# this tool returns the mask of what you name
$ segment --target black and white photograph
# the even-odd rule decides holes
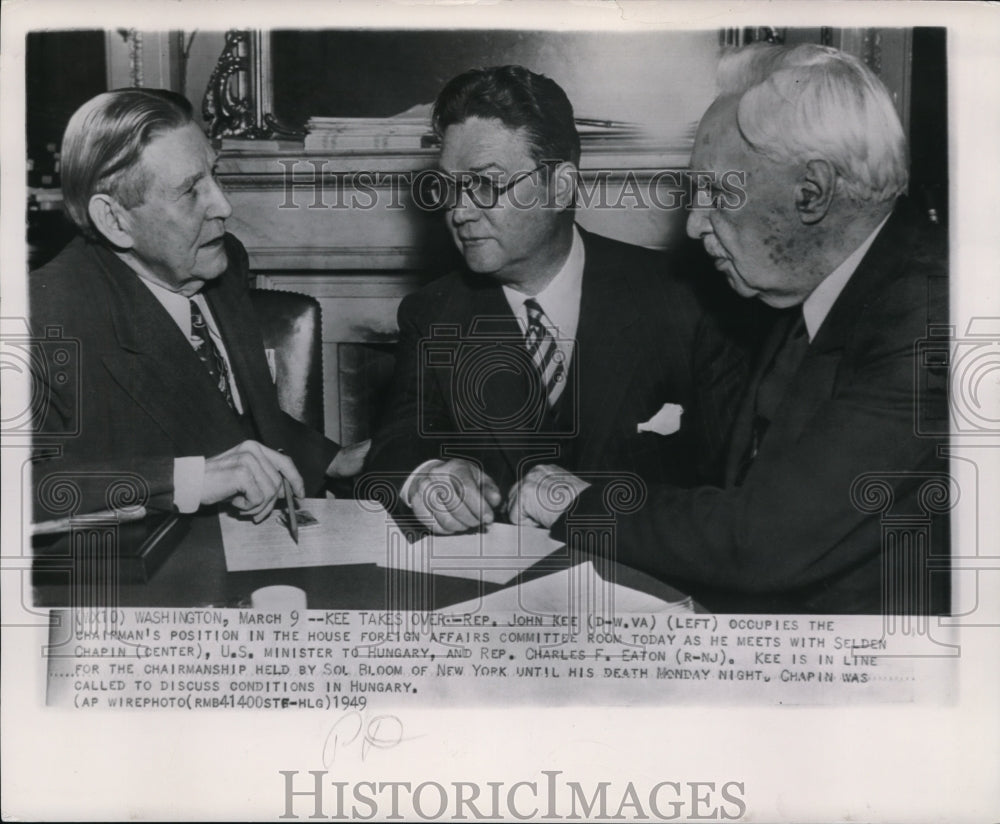
[[[997,255],[1000,16],[980,3],[592,3],[418,4],[194,2],[78,5],[37,0],[3,5],[3,702],[3,816],[12,820],[341,820],[984,821],[1000,816],[998,720],[1000,325]]]

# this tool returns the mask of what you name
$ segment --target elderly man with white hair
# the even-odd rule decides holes
[[[875,75],[856,58],[831,48],[810,45],[795,47],[754,46],[725,55],[719,67],[720,94],[700,122],[691,163],[697,181],[741,179],[741,194],[732,186],[703,188],[687,223],[737,293],[783,311],[764,347],[732,435],[724,484],[690,489],[662,486],[647,489],[644,504],[615,522],[615,559],[668,579],[718,612],[929,613],[948,609],[948,571],[928,555],[948,553],[947,504],[929,502],[928,492],[947,488],[946,466],[939,454],[940,439],[921,436],[917,413],[946,421],[945,381],[921,383],[918,344],[935,324],[947,323],[947,250],[942,236],[910,210],[903,195],[907,185],[906,142],[889,94]],[[549,467],[536,468],[523,482],[512,513],[515,520],[543,524],[572,543],[582,539],[581,518],[605,511],[605,485]],[[886,529],[884,517],[909,518],[910,530]]]

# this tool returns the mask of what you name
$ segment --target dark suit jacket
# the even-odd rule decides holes
[[[246,293],[248,259],[243,247],[231,234],[226,236],[229,266],[223,275],[207,284],[203,290],[222,335],[246,413],[242,420],[230,409],[181,331],[136,274],[105,247],[77,237],[54,260],[29,276],[31,326],[36,337],[61,336],[75,364],[48,364],[39,386],[45,396],[36,413],[36,443],[43,454],[61,451],[61,457],[40,462],[34,467],[40,512],[65,514],[65,503],[53,499],[45,479],[65,475],[72,478],[82,497],[75,509],[84,512],[109,506],[106,494],[117,475],[147,486],[154,506],[172,503],[174,457],[215,455],[251,437],[273,448],[284,448],[295,461],[311,494],[323,488],[324,473],[338,446],[280,410],[253,310]],[[60,348],[47,342],[41,349],[51,357]]]
[[[946,608],[947,572],[929,575],[920,558],[921,548],[892,547],[883,533],[882,513],[911,516],[911,525],[930,527],[933,552],[947,554],[947,514],[930,515],[926,484],[947,468],[937,455],[942,439],[918,435],[916,409],[939,420],[947,416],[944,384],[919,386],[918,343],[928,335],[929,324],[947,323],[947,254],[943,239],[928,226],[918,228],[900,204],[841,293],[811,344],[741,486],[735,485],[733,469],[749,438],[751,407],[761,369],[754,377],[735,428],[726,484],[686,490],[665,484],[653,490],[642,510],[617,518],[616,550],[618,560],[673,581],[715,611],[878,613],[884,608],[882,586],[920,585],[925,590],[908,601],[911,612],[928,611],[928,589],[933,596],[932,612]],[[578,516],[605,510],[601,489],[593,486],[581,495],[572,511],[555,525],[553,533],[564,538]],[[767,363],[777,344],[773,340],[761,353],[760,363]]]
[[[539,392],[532,396],[535,376],[527,359],[523,335],[499,285],[487,277],[463,271],[449,274],[404,299],[398,311],[400,338],[392,396],[382,425],[375,435],[366,468],[369,472],[395,472],[404,477],[427,459],[458,455],[477,460],[505,493],[527,466],[552,462],[584,474],[634,472],[648,482],[665,480],[686,485],[720,470],[724,446],[746,378],[746,356],[715,325],[692,281],[697,275],[672,269],[665,255],[581,231],[585,252],[579,324],[567,384],[553,414],[548,414]],[[637,425],[650,419],[666,402],[683,406],[681,431],[669,436],[637,432]]]

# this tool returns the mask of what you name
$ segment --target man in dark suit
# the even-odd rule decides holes
[[[793,48],[754,47],[724,57],[719,72],[722,92],[701,121],[690,167],[716,180],[735,170],[744,176],[744,198],[731,199],[717,190],[690,212],[688,225],[736,292],[784,311],[766,344],[734,428],[724,483],[690,489],[658,485],[638,511],[617,518],[615,558],[673,581],[716,611],[827,612],[833,613],[930,612],[947,609],[948,572],[932,572],[930,553],[947,553],[947,466],[939,457],[940,439],[920,436],[914,409],[939,420],[947,417],[943,383],[918,387],[917,346],[933,324],[947,323],[946,249],[931,225],[921,226],[898,198],[907,184],[904,136],[890,97],[874,73],[853,57],[819,45]],[[552,470],[530,476],[513,508],[514,519],[554,526],[556,536],[571,537],[577,517],[605,510],[602,485]],[[882,514],[910,518],[916,531],[900,545],[883,536]],[[556,482],[575,490],[556,506],[546,505],[546,488]]]
[[[664,255],[588,233],[573,222],[580,147],[570,102],[556,82],[516,65],[466,72],[449,82],[436,100],[432,122],[442,142],[439,173],[432,177],[446,212],[447,226],[467,265],[404,299],[399,310],[400,339],[393,395],[365,468],[374,473],[395,472],[403,501],[423,525],[438,533],[456,532],[490,523],[530,466],[557,463],[577,469],[612,474],[637,473],[646,480],[690,484],[710,476],[717,469],[744,379],[744,356],[716,326],[688,272],[672,268]]]
[[[223,229],[231,208],[214,177],[215,153],[193,120],[190,104],[181,96],[158,90],[129,89],[102,94],[83,105],[69,121],[62,148],[64,201],[69,215],[83,234],[29,279],[31,322],[35,334],[75,341],[79,357],[78,380],[60,380],[68,370],[51,369],[36,423],[38,445],[58,444],[58,456],[35,465],[38,512],[62,511],[59,483],[72,482],[81,512],[110,507],[106,492],[116,478],[147,493],[152,504],[190,512],[205,504],[230,501],[259,521],[270,512],[286,477],[298,496],[321,491],[326,475],[349,474],[361,460],[280,410],[261,338],[246,291],[248,260],[243,246]]]

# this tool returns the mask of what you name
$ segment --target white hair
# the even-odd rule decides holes
[[[890,95],[878,77],[857,58],[833,48],[810,44],[791,47],[756,44],[724,54],[719,63],[718,80],[721,95],[740,95],[737,112],[738,125],[745,140],[755,150],[777,162],[801,162],[822,158],[833,165],[848,197],[857,202],[885,202],[904,192],[908,181],[905,137]]]

